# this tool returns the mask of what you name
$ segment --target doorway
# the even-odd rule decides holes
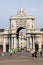
[[[41,49],[42,47],[42,52],[43,50],[43,43]]]
[[[0,45],[0,50],[3,51],[3,45]]]
[[[7,44],[6,47],[6,52],[9,52],[9,44]]]
[[[39,47],[38,43],[35,43],[35,51],[38,51]]]
[[[21,27],[17,29],[17,37],[16,35],[18,42],[18,49],[24,47],[22,46],[26,44],[24,44],[25,42],[23,44],[23,40],[27,41],[26,40],[24,36],[24,38],[22,38],[23,34],[26,34],[26,29],[22,27]],[[20,37],[19,38],[19,36],[20,36]],[[27,46],[25,46],[25,47],[26,47]]]

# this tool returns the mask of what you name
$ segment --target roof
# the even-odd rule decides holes
[[[41,28],[40,31],[43,31],[43,28]]]
[[[4,32],[4,29],[0,29],[0,32]]]

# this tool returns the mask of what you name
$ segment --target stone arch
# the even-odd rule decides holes
[[[22,29],[26,29],[24,27],[20,27],[17,29],[17,33],[16,31],[17,35],[16,35],[18,42],[18,49],[22,48],[23,44],[22,46],[23,43],[23,39],[20,41],[22,41],[22,45],[21,42],[19,45],[19,33]],[[21,46],[19,46],[20,44]]]
[[[25,9],[20,9],[19,11],[18,9],[16,16],[11,16],[10,19],[10,26],[9,31],[10,29],[9,34],[11,34],[9,41],[10,40],[9,44],[10,44],[9,48],[10,47],[9,49],[14,48],[14,49],[18,47],[19,35],[19,31],[22,29],[26,29],[27,33],[26,31],[26,41],[28,50],[30,48],[32,48],[33,49],[35,45],[34,44],[34,39],[37,38],[39,38],[40,33],[41,33],[37,27],[36,28],[34,22],[35,18],[34,17],[26,14],[24,10]],[[15,38],[12,39],[11,36]],[[12,42],[10,41],[12,40]],[[40,32],[37,32],[38,31]],[[34,38],[34,37],[35,37],[36,38]],[[29,44],[28,45],[28,43],[29,43]],[[11,46],[11,44],[12,44],[12,45]],[[28,46],[29,46],[29,47],[28,48]]]
[[[20,30],[25,29],[24,27],[20,27],[18,28],[16,34],[17,32],[17,36],[16,36],[18,40],[19,32]]]

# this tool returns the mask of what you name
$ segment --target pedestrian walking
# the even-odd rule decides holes
[[[42,56],[42,51],[40,51],[40,56]]]
[[[12,50],[10,50],[10,56],[12,56]]]
[[[35,58],[37,58],[37,51],[35,51]]]
[[[33,58],[34,56],[34,54],[35,50],[33,48],[31,52],[32,56]]]

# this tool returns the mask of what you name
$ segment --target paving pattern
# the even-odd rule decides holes
[[[41,57],[38,56],[37,58],[32,58],[31,56],[25,55],[17,55],[9,56],[11,55],[7,55],[3,56],[0,56],[0,65],[43,65],[43,56]]]

